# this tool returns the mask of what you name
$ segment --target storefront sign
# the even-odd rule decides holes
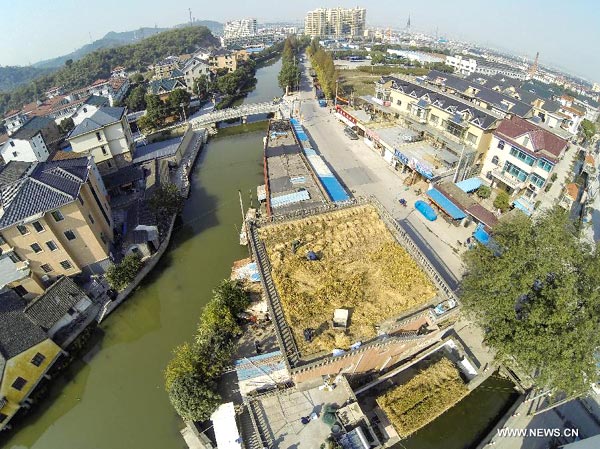
[[[402,164],[407,165],[409,164],[409,158],[396,149],[394,150],[394,154],[396,157]]]
[[[336,106],[336,111],[345,118],[354,124],[358,123],[357,122],[357,119],[347,112],[341,107],[339,106],[340,105]]]
[[[412,158],[409,162],[409,167],[416,171],[428,179],[434,178],[433,177],[433,172],[431,168],[425,163],[415,158]]]
[[[378,135],[374,132],[368,129],[365,129],[365,134],[372,140],[378,143],[380,142],[380,139]]]

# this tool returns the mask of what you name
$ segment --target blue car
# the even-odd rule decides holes
[[[430,221],[434,221],[437,219],[437,215],[435,211],[433,210],[431,206],[424,201],[420,200],[419,200],[415,202],[415,207],[426,219]]]

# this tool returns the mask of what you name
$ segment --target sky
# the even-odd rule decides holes
[[[196,19],[224,21],[245,17],[256,17],[259,23],[271,21],[302,21],[306,11],[320,7],[346,7],[359,6],[367,8],[367,25],[399,28],[404,26],[410,13],[412,29],[446,36],[465,40],[531,57],[540,51],[540,62],[558,67],[600,83],[600,58],[597,53],[600,42],[600,3],[592,0],[478,0],[428,0],[424,1],[388,0],[351,1],[309,0],[292,1],[270,0],[233,0],[217,2],[202,0],[103,0],[92,2],[77,0],[0,0],[0,15],[2,26],[0,37],[0,65],[24,65],[66,54],[90,42],[100,38],[110,31],[127,31],[147,26],[168,27],[189,21],[188,7]]]

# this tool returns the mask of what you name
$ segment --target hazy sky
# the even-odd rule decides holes
[[[600,3],[592,0],[478,0],[430,0],[422,1],[384,0],[354,1],[304,0],[292,1],[270,0],[240,0],[222,1],[190,0],[100,0],[92,2],[77,0],[0,0],[0,15],[2,26],[0,37],[0,65],[23,65],[65,54],[89,42],[101,37],[109,31],[125,31],[147,26],[167,27],[188,21],[188,7],[198,20],[209,19],[221,22],[242,17],[256,17],[259,22],[302,20],[306,11],[317,7],[350,6],[362,6],[367,8],[367,25],[403,27],[410,12],[413,29],[432,32],[438,29],[440,34],[476,42],[530,56],[539,50],[541,63],[549,63],[596,81],[600,81],[600,58],[597,54],[600,43]]]

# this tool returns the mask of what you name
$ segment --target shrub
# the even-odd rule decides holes
[[[486,185],[483,185],[479,187],[476,192],[477,196],[483,199],[489,198],[491,194],[491,189],[490,187]]]
[[[143,265],[140,257],[134,254],[129,255],[124,257],[120,264],[112,265],[107,269],[106,277],[110,286],[115,290],[120,291],[127,287],[127,285],[133,281]]]
[[[507,210],[510,206],[509,201],[510,201],[510,197],[506,191],[500,190],[497,194],[495,200],[494,198],[493,206],[498,209],[499,209],[503,212]]]

